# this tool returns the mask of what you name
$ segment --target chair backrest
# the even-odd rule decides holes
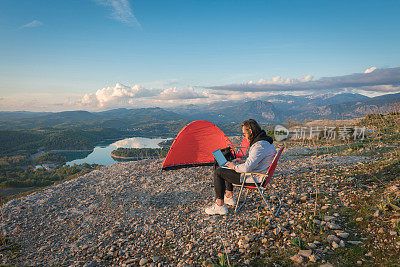
[[[249,152],[249,148],[250,144],[248,140],[245,138],[243,138],[240,146],[230,145],[235,154],[236,158],[240,158],[246,156],[247,156],[248,152]]]
[[[281,154],[285,147],[286,146],[282,146],[276,155],[275,155],[274,159],[271,164],[267,172],[267,174],[266,179],[265,177],[263,182],[262,180],[262,187],[266,187],[267,185],[270,181],[276,168],[277,164]]]

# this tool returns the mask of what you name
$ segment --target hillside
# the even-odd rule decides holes
[[[272,218],[268,212],[253,201],[249,201],[237,215],[232,214],[233,209],[229,208],[230,214],[222,217],[204,215],[203,208],[213,202],[212,167],[201,167],[161,172],[162,160],[149,160],[114,164],[91,172],[77,179],[66,182],[9,202],[2,206],[2,229],[3,233],[2,260],[4,264],[19,265],[73,265],[102,266],[126,264],[135,266],[155,264],[161,266],[171,264],[180,266],[219,263],[226,255],[232,265],[291,265],[295,263],[346,265],[399,265],[400,182],[398,176],[400,165],[398,154],[398,116],[392,115],[367,117],[359,123],[371,127],[384,127],[379,131],[371,132],[366,140],[349,144],[345,142],[334,144],[306,140],[301,142],[285,141],[286,148],[274,177],[275,184],[284,197],[282,210],[277,217]],[[253,191],[250,196],[259,200]],[[277,149],[283,144],[275,143]]]
[[[339,119],[343,117],[347,119],[350,118],[356,118],[363,117],[366,115],[374,113],[384,113],[391,112],[399,108],[400,102],[400,93],[396,94],[392,94],[380,96],[363,100],[353,101],[348,101],[341,103],[318,106],[309,111],[303,112],[292,116],[292,118],[300,120],[304,120],[306,118],[317,119],[323,117],[327,118],[332,119],[338,118]]]
[[[34,114],[16,112],[14,113],[6,113],[9,115],[4,117],[5,112],[0,118],[0,130],[30,129],[51,127],[64,129],[69,128],[85,129],[89,127],[92,128],[97,127],[122,129],[133,128],[143,124],[166,123],[170,121],[177,121],[182,120],[185,118],[178,114],[159,108],[142,108],[140,109],[117,109],[101,112],[75,111],[58,112],[54,113],[39,114],[33,113]],[[22,114],[29,114],[23,117]]]

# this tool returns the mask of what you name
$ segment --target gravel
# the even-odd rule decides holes
[[[248,201],[238,214],[233,215],[233,208],[229,206],[229,214],[225,216],[209,216],[204,213],[204,208],[214,202],[214,196],[211,167],[198,167],[165,172],[161,170],[162,160],[145,160],[137,162],[117,163],[94,171],[76,179],[52,186],[19,199],[12,200],[2,206],[2,231],[11,241],[19,246],[19,250],[14,259],[2,258],[3,263],[10,263],[14,265],[45,265],[106,266],[112,265],[133,266],[181,266],[207,264],[220,253],[229,255],[232,261],[245,264],[245,260],[256,251],[260,253],[275,248],[287,247],[288,242],[296,235],[295,230],[302,221],[302,216],[313,209],[313,174],[314,156],[304,156],[305,149],[295,148],[284,152],[274,176],[275,184],[284,197],[284,204],[278,217],[268,219],[265,223],[266,227],[253,227],[259,212],[266,212],[259,204],[260,199],[253,191],[249,195],[258,201]],[[363,157],[351,156],[343,157],[332,154],[326,154],[318,157],[318,167],[326,169],[336,166],[353,165],[370,159]],[[291,258],[296,264],[307,260],[316,261],[323,257],[322,246],[315,242],[309,249],[302,252],[303,257],[297,254]],[[340,229],[341,215],[325,217],[325,221],[318,221],[331,226],[325,231],[332,231],[331,239],[339,245],[340,239],[333,234],[334,229]],[[321,177],[317,188],[321,192],[336,194],[335,177]],[[348,241],[351,245],[357,242]]]

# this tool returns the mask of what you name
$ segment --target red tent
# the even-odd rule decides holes
[[[224,148],[230,146],[231,142],[228,138],[217,126],[210,122],[202,120],[198,120],[192,122],[187,125],[179,132],[172,145],[164,161],[162,168],[163,170],[176,169],[184,167],[188,167],[204,165],[211,165],[214,161],[212,152],[218,149]]]

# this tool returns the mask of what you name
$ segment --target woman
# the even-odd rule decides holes
[[[273,144],[273,139],[269,136],[267,136],[265,131],[261,129],[258,123],[252,119],[248,119],[241,124],[243,135],[250,143],[249,156],[245,161],[241,159],[236,159],[225,164],[229,169],[218,167],[214,173],[214,186],[217,200],[215,204],[205,209],[205,212],[210,215],[218,214],[223,215],[229,213],[225,204],[233,206],[237,203],[233,197],[233,184],[241,184],[241,183],[245,177],[244,173],[251,172],[266,173],[277,152]],[[255,177],[255,182],[260,182],[261,178]],[[246,182],[252,183],[249,178]]]

